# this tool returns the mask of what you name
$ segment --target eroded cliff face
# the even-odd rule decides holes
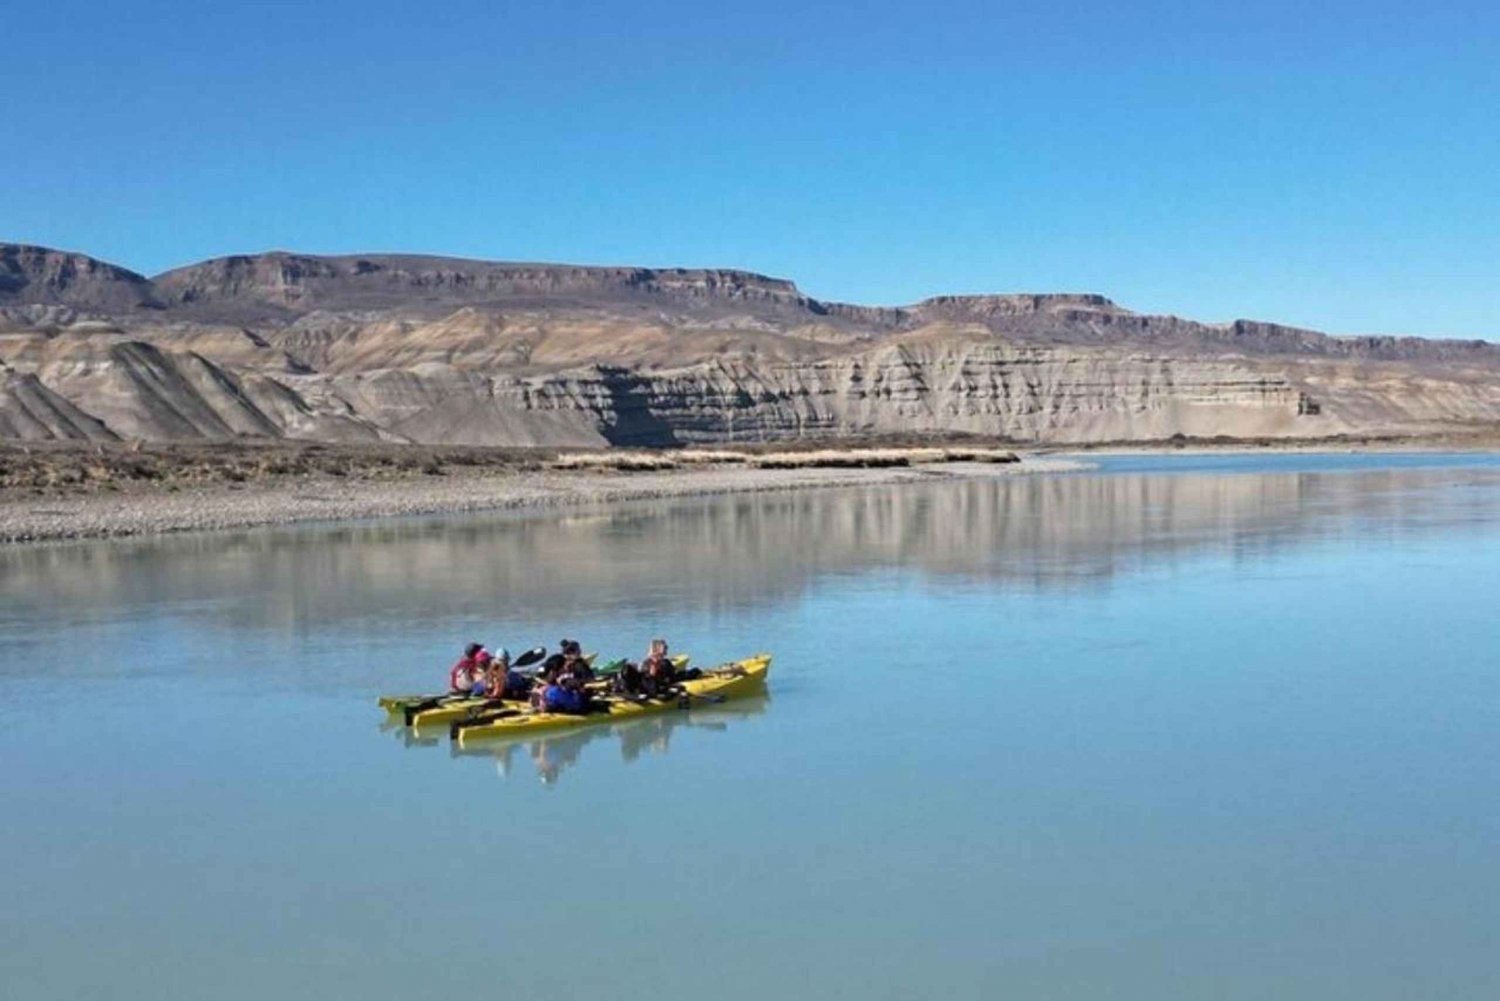
[[[1296,430],[1300,392],[1284,376],[1263,374],[1234,363],[1172,359],[1145,353],[1041,349],[997,344],[927,342],[884,346],[864,353],[806,364],[753,365],[742,361],[693,370],[640,376],[651,414],[687,441],[716,441],[910,431],[959,431],[1038,441],[1078,441],[1169,437],[1172,433],[1283,434]]]
[[[88,256],[28,245],[0,243],[0,305],[61,305],[109,311],[148,308],[156,306],[153,286],[144,276]]]
[[[586,414],[606,439],[615,444],[746,442],[903,431],[960,431],[1039,441],[1075,441],[1165,437],[1175,433],[1286,434],[1304,422],[1308,433],[1323,433],[1329,422],[1298,413],[1302,392],[1283,377],[1228,363],[1179,361],[1153,356],[972,345],[897,346],[812,362],[759,364],[742,358],[654,372],[605,367],[534,377],[495,387],[511,406],[530,411]]]
[[[950,296],[895,309],[816,302],[785,281],[738,271],[517,265],[389,255],[325,258],[283,254],[218,259],[149,279],[75,254],[0,247],[0,436],[33,440],[118,438],[225,440],[252,437],[538,445],[669,444],[758,441],[885,432],[969,432],[1042,443],[1160,439],[1173,435],[1307,438],[1340,433],[1421,433],[1500,422],[1500,345],[1390,337],[1346,339],[1246,320],[1220,325],[1134,314],[1097,295]]]

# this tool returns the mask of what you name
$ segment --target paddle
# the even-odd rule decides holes
[[[453,701],[474,697],[460,693],[449,693],[444,695],[432,697],[404,707],[403,712],[406,725],[412,726],[416,715]],[[539,646],[523,652],[511,663],[511,667],[526,667],[543,659],[546,655],[546,648]],[[485,701],[500,701],[498,698]]]

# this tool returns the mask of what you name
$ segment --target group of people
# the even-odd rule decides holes
[[[463,655],[450,670],[449,685],[451,693],[493,698],[507,698],[524,697],[531,689],[531,679],[511,666],[511,654],[503,647],[492,653],[477,642],[466,645]]]
[[[581,714],[593,709],[597,675],[577,640],[563,639],[557,652],[548,657],[534,675],[525,674],[511,663],[510,653],[503,647],[492,653],[476,642],[466,645],[463,655],[449,671],[450,693],[528,702],[535,710]],[[652,639],[646,657],[638,664],[626,661],[610,684],[614,693],[630,697],[662,698],[672,694],[681,678],[668,653],[666,640]]]

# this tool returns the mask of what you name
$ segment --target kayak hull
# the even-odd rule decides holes
[[[459,728],[456,737],[460,746],[498,738],[551,732],[627,720],[654,714],[676,711],[698,705],[764,693],[771,658],[769,654],[758,655],[706,672],[698,678],[682,682],[680,686],[688,695],[684,698],[636,701],[625,699],[610,699],[608,711],[577,715],[528,711],[483,723]]]
[[[415,727],[433,727],[468,718],[480,712],[512,708],[524,708],[528,703],[524,700],[494,700],[482,698],[468,698],[459,700],[414,714],[411,725]]]

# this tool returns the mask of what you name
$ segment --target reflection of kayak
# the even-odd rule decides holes
[[[532,733],[523,732],[494,736],[465,748],[455,741],[448,743],[452,757],[502,756],[518,747],[530,744],[551,751],[584,746],[617,738],[622,760],[635,760],[644,750],[663,745],[677,728],[688,728],[715,731],[727,729],[735,721],[764,714],[769,706],[769,697],[764,691],[753,695],[721,703],[700,701],[689,705],[688,711],[631,716],[588,727]],[[425,745],[431,742],[424,736],[421,741]]]
[[[607,710],[580,714],[548,713],[512,711],[486,721],[460,722],[453,725],[453,734],[461,746],[479,740],[519,736],[617,722],[755,694],[763,691],[771,659],[770,654],[761,654],[715,669],[705,671],[700,677],[682,682],[680,686],[685,695],[663,699],[634,700],[622,698],[611,698],[604,701]]]
[[[625,720],[611,727],[609,731],[619,736],[621,759],[627,763],[637,759],[644,753],[667,753],[673,733],[680,728],[719,732],[727,730],[734,721],[764,713],[769,705],[769,697],[764,691],[753,695],[719,704],[689,706],[689,711],[654,715]]]

